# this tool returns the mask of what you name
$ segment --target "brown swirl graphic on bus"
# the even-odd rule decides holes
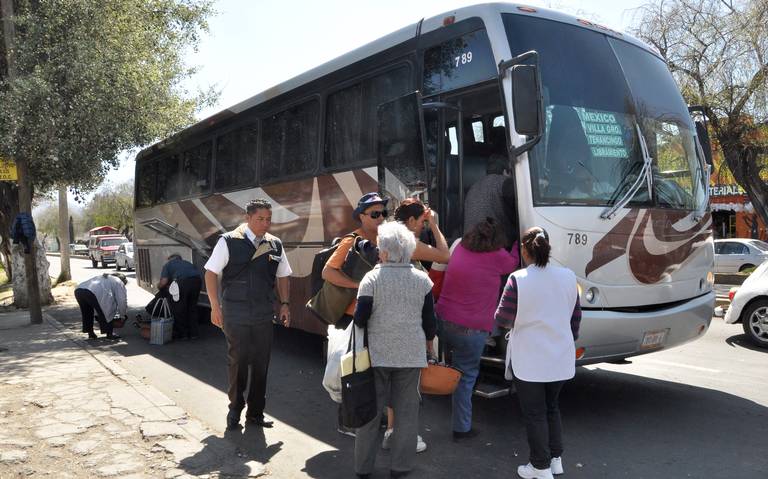
[[[629,268],[633,275],[639,282],[647,284],[657,283],[676,269],[690,256],[694,250],[704,245],[705,241],[711,237],[711,215],[707,212],[703,218],[685,230],[678,230],[674,225],[691,213],[687,212],[652,209],[648,210],[633,209],[617,223],[615,227],[596,243],[592,252],[592,257],[585,269],[585,277],[612,261],[626,254],[628,258]],[[656,251],[649,251],[649,242]]]

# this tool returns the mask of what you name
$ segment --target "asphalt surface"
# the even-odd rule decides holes
[[[767,351],[749,345],[739,325],[727,325],[715,317],[708,332],[699,340],[677,348],[631,359],[624,364],[599,364],[578,369],[576,378],[565,386],[561,398],[566,450],[563,456],[566,478],[768,478],[768,455],[764,444],[768,425]],[[267,414],[276,420],[276,427],[266,431],[266,443],[260,458],[276,478],[299,477],[330,478],[352,477],[353,439],[336,433],[336,407],[320,384],[323,373],[321,337],[277,327],[270,371]],[[527,444],[515,396],[490,400],[475,398],[474,425],[482,434],[467,443],[453,443],[450,438],[450,398],[425,396],[421,412],[421,434],[428,445],[427,451],[418,455],[412,478],[514,478],[517,465],[527,462]],[[123,366],[176,401],[182,408],[223,435],[227,401],[224,334],[208,323],[201,325],[201,339],[151,347],[130,324],[121,330],[124,340],[118,344],[98,343],[94,347],[111,348]],[[152,296],[137,287],[129,273],[129,301],[132,318]],[[49,310],[57,319],[74,329],[79,329],[79,311],[71,307]],[[73,259],[73,276],[78,282],[106,270],[92,268],[86,259]],[[377,461],[377,476],[386,477],[390,457],[383,451]],[[58,257],[50,257],[52,277],[58,273]]]

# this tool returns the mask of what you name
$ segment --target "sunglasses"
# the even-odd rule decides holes
[[[373,219],[377,219],[380,217],[387,218],[389,213],[386,209],[385,210],[379,211],[374,211],[368,214],[364,213],[362,214],[369,216]]]

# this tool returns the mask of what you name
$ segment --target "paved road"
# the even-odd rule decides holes
[[[715,318],[704,338],[679,348],[632,359],[626,365],[604,364],[580,368],[574,381],[564,388],[562,399],[566,445],[564,457],[567,478],[692,478],[755,479],[768,477],[768,456],[765,450],[765,432],[768,428],[767,351],[750,347],[739,325],[727,325]],[[308,477],[328,479],[351,476],[352,440],[335,433],[336,408],[322,388],[321,341],[311,335],[277,328],[272,360],[267,413],[278,421],[276,428],[266,431],[267,446],[257,459],[266,462],[274,478]],[[454,444],[450,440],[450,400],[439,397],[425,397],[421,418],[421,433],[430,448],[418,456],[416,478],[513,478],[515,466],[525,461],[527,446],[515,399],[511,397],[475,401],[475,425],[482,434],[471,443]],[[150,347],[133,328],[123,328],[124,342],[110,347],[123,365],[174,399],[180,406],[218,432],[223,432],[226,407],[225,344],[220,330],[204,324],[200,340]],[[77,329],[79,314],[71,308],[51,311],[61,321]],[[76,279],[84,279],[96,272],[82,259],[74,268]],[[130,292],[130,303],[139,308],[149,295]],[[382,452],[377,463],[381,477],[385,477],[388,455]],[[54,265],[59,258],[49,258]]]

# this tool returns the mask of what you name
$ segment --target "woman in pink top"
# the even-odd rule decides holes
[[[442,321],[442,333],[440,338],[444,343],[452,365],[464,373],[453,395],[452,406],[453,439],[458,440],[473,437],[478,433],[471,428],[472,409],[472,391],[479,372],[480,358],[488,337],[495,327],[494,316],[499,299],[502,277],[516,270],[520,264],[516,244],[510,253],[504,249],[506,239],[500,226],[490,217],[474,226],[464,237],[453,253],[448,264],[442,290],[435,310]]]

